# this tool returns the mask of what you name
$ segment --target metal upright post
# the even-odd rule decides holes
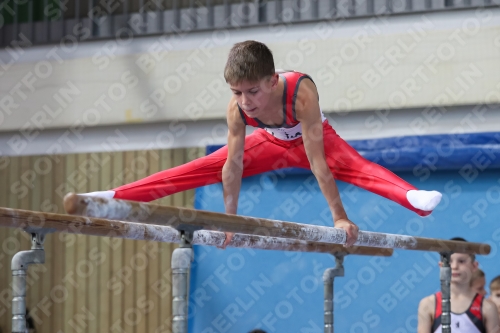
[[[451,333],[451,311],[450,294],[451,272],[450,262],[451,252],[442,252],[441,255],[441,259],[442,265],[440,268],[441,292],[442,294],[442,313],[441,317],[442,333]]]
[[[188,291],[189,283],[188,279],[191,262],[193,258],[193,251],[191,243],[192,237],[192,232],[182,232],[181,245],[179,248],[175,249],[172,255],[171,265],[172,271],[172,295],[173,299],[172,308],[172,333],[187,333],[188,312]]]
[[[324,287],[324,333],[334,333],[334,277],[344,277],[344,269],[343,264],[344,254],[335,254],[336,264],[335,268],[330,268],[326,269],[323,275]]]
[[[26,316],[26,292],[27,286],[26,281],[27,269],[30,264],[41,264],[45,263],[45,254],[43,246],[45,238],[45,234],[33,233],[31,234],[32,246],[31,250],[18,252],[12,257],[11,267],[13,279],[12,282],[13,291],[12,312],[12,333],[27,333],[25,314]]]

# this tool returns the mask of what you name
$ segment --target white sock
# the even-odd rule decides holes
[[[425,211],[432,211],[439,203],[441,201],[442,195],[441,193],[436,191],[414,190],[409,190],[406,195],[409,202],[413,207]]]
[[[100,191],[85,193],[81,193],[80,195],[97,197],[109,199],[111,199],[114,197],[115,191],[109,190],[107,191]]]

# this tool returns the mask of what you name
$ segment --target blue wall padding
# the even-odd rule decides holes
[[[490,132],[488,133],[480,133],[445,135],[407,136],[365,140],[352,140],[347,142],[367,159],[382,165],[392,170],[403,171],[412,171],[416,174],[426,174],[430,171],[441,170],[455,170],[469,167],[480,169],[484,167],[490,168],[500,168],[500,132]],[[298,169],[286,169],[293,173],[310,173],[309,170]],[[207,146],[207,154],[212,153],[222,146]]]

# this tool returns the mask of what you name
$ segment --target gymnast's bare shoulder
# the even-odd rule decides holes
[[[417,333],[428,333],[431,331],[434,318],[435,314],[435,306],[436,300],[435,295],[429,295],[421,300],[419,304],[418,311],[418,326]]]
[[[229,129],[230,132],[241,134],[241,132],[245,133],[245,124],[243,120],[239,111],[238,104],[236,100],[233,95],[230,100],[227,107],[226,114],[227,122]]]
[[[491,301],[487,299],[485,299],[483,305],[483,309],[482,309],[484,321],[484,323],[486,327],[486,332],[489,333],[499,333],[500,331],[500,323],[499,314],[498,314],[496,305]]]

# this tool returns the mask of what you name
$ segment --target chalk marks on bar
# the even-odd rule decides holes
[[[143,223],[129,222],[90,217],[76,216],[61,214],[47,213],[16,209],[0,208],[0,227],[20,228],[31,233],[45,233],[60,232],[98,236],[173,243],[181,243],[181,232],[169,226],[155,225]],[[271,250],[311,252],[336,254],[337,253],[378,256],[392,256],[392,250],[363,247],[354,247],[346,249],[341,245],[312,242],[254,235],[236,234],[228,246],[232,247]],[[221,247],[225,239],[225,233],[217,231],[199,230],[194,232],[192,239],[193,244],[214,246]]]
[[[170,226],[179,230],[186,229],[196,229],[213,230],[271,237],[290,238],[298,240],[324,243],[345,244],[346,234],[344,230],[331,227],[304,224],[220,213],[184,208],[165,206],[121,200],[92,197],[70,193],[64,198],[64,207],[69,214],[118,220]],[[444,240],[374,232],[360,231],[356,246],[360,246],[441,252],[455,252],[477,254],[489,254],[491,249],[488,244]]]

